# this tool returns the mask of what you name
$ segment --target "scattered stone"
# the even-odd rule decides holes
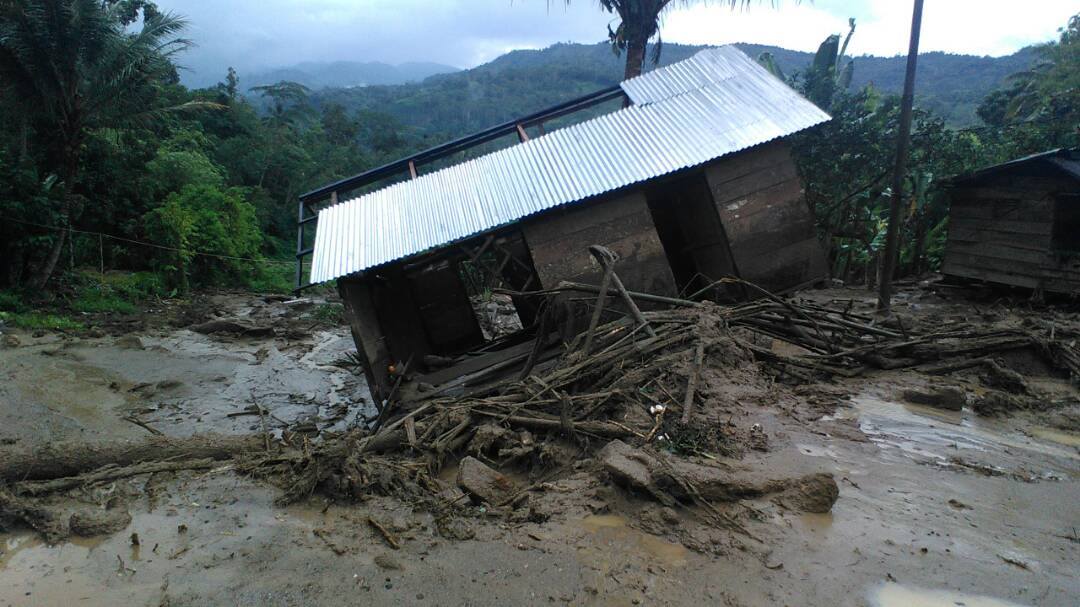
[[[839,496],[839,489],[832,475],[825,473],[809,475],[792,482],[788,486],[780,495],[778,499],[782,505],[791,509],[809,513],[829,513]]]
[[[5,334],[2,339],[2,343],[4,347],[11,348],[15,348],[20,346],[21,342],[17,336],[12,334]]]
[[[994,390],[988,390],[986,393],[976,398],[973,403],[973,409],[977,415],[990,417],[1021,410],[1029,409],[1028,401],[1021,397]]]
[[[949,410],[960,411],[967,403],[967,394],[963,389],[953,386],[933,386],[926,390],[905,390],[902,395],[903,399],[914,404],[919,404]]]
[[[83,537],[93,537],[115,533],[125,528],[131,523],[132,517],[127,511],[118,510],[87,510],[79,511],[71,515],[69,522],[69,528],[72,534]]]
[[[125,335],[115,340],[115,345],[120,348],[138,350],[144,349],[145,347],[142,341],[138,336],[132,335]]]
[[[1006,367],[1001,361],[989,360],[983,365],[984,371],[982,378],[985,384],[988,386],[1000,389],[1013,394],[1029,394],[1030,392],[1023,375],[1012,369]]]
[[[949,506],[955,509],[959,510],[970,509],[968,505],[955,499],[949,499],[948,502]]]
[[[509,478],[484,464],[472,456],[464,458],[460,463],[457,478],[457,484],[467,493],[476,499],[494,505],[500,505],[511,499],[517,490],[515,483]]]
[[[402,564],[391,556],[385,554],[381,554],[374,557],[374,563],[381,568],[389,570],[399,570],[403,569]]]

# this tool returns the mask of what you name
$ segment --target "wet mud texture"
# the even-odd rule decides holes
[[[281,491],[226,466],[117,480],[54,497],[63,512],[82,512],[95,535],[50,545],[24,527],[0,533],[0,605],[344,605],[348,604],[819,605],[1075,605],[1080,593],[1075,563],[1080,551],[1080,460],[1076,388],[1032,361],[1003,359],[998,363],[1024,377],[1025,389],[992,386],[981,367],[936,376],[904,370],[816,384],[754,374],[740,364],[704,381],[703,427],[680,438],[683,460],[711,478],[727,478],[731,501],[712,494],[714,512],[701,505],[672,505],[616,479],[596,459],[580,459],[581,444],[552,440],[537,467],[534,445],[541,436],[490,430],[475,446],[474,457],[504,475],[495,484],[525,489],[526,503],[500,508],[465,495],[456,482],[461,466],[451,459],[435,478],[458,505],[442,511],[403,496],[334,503],[317,494],[287,507],[276,505]],[[182,436],[208,431],[243,434],[260,429],[260,415],[231,416],[256,403],[267,410],[273,431],[308,420],[318,433],[344,429],[372,413],[361,404],[339,417],[342,403],[359,403],[365,391],[361,377],[338,362],[353,347],[345,329],[323,326],[303,334],[305,312],[249,296],[223,295],[214,304],[223,318],[258,327],[284,317],[274,336],[203,334],[168,326],[152,327],[128,338],[18,335],[20,346],[0,349],[0,438],[19,446],[53,440],[146,436],[148,430],[123,418],[132,416],[167,435]],[[940,323],[993,313],[996,323],[1076,322],[1067,312],[986,307],[926,288],[902,291],[897,308],[909,323]],[[942,385],[957,389],[965,401],[959,409],[911,402],[911,390],[932,393]],[[856,307],[873,305],[870,295],[857,289],[806,293],[822,302],[852,299]],[[976,405],[981,397],[998,392],[1026,400],[988,415]],[[741,530],[716,524],[718,514],[737,522]],[[787,353],[791,347],[779,342],[767,346]]]

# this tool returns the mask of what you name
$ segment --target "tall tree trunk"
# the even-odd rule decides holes
[[[890,309],[892,292],[892,282],[899,254],[899,245],[901,224],[903,184],[906,172],[912,120],[913,102],[924,0],[914,0],[913,16],[904,90],[901,102],[901,111],[896,160],[893,178],[893,189],[890,204],[890,214],[885,249],[882,259],[882,270],[877,308],[885,313]]]
[[[642,35],[636,34],[627,39],[627,51],[624,75],[624,81],[635,77],[641,75],[646,55],[648,38]]]
[[[61,206],[61,219],[64,229],[54,243],[47,257],[38,274],[30,284],[36,289],[43,289],[54,272],[70,229],[72,219],[71,215],[75,193],[75,183],[78,176],[78,155],[77,151],[80,144],[76,143],[65,147],[65,153],[66,157],[63,164],[63,181],[65,190]]]
[[[31,286],[36,289],[40,289],[44,288],[54,271],[57,264],[67,237],[68,232],[66,229],[60,231],[59,235],[54,242],[44,263],[41,267],[37,275],[31,283]],[[67,218],[68,214],[65,210],[61,215],[65,218],[63,223],[67,223]]]

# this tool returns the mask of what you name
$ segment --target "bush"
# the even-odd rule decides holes
[[[255,208],[244,199],[244,190],[237,188],[223,190],[208,185],[188,185],[178,193],[170,194],[164,204],[144,215],[144,223],[150,239],[178,250],[164,251],[155,259],[155,266],[170,277],[172,286],[181,292],[187,292],[192,284],[203,286],[217,284],[247,284],[259,271],[257,264],[249,260],[260,258],[262,238],[258,225]]]
[[[260,293],[289,294],[294,289],[295,269],[291,263],[266,263],[253,274],[247,281],[248,286],[253,292]]]
[[[18,293],[11,291],[0,291],[0,311],[20,313],[28,311],[29,308]]]

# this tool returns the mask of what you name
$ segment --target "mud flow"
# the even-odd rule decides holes
[[[656,338],[612,318],[588,356],[569,351],[538,362],[532,379],[420,397],[382,416],[371,398],[337,301],[221,293],[84,334],[4,332],[0,370],[0,605],[731,605],[1035,607],[1080,605],[1080,395],[1069,365],[1079,363],[1080,315],[1066,303],[1037,309],[929,284],[902,289],[894,319],[874,318],[872,296],[855,288],[807,291],[782,304],[647,311]],[[511,314],[486,301],[491,334],[517,328]]]

